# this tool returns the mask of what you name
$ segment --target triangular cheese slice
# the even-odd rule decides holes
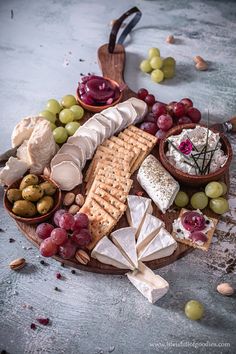
[[[155,274],[152,270],[147,267],[141,262],[139,261],[138,266],[139,264],[138,270],[135,270],[126,274],[128,278],[135,287],[147,298],[149,302],[154,303],[168,292],[169,288],[169,285],[167,281],[158,275]]]
[[[139,260],[146,261],[150,261],[158,259],[169,256],[174,252],[177,247],[177,243],[172,236],[166,229],[162,228],[159,232],[155,237],[148,245],[144,250],[139,256]]]
[[[111,238],[114,244],[118,247],[120,251],[133,266],[133,268],[137,268],[138,266],[138,262],[136,250],[136,242],[135,237],[136,229],[131,227],[125,227],[127,228],[122,228],[115,231],[111,233]]]
[[[91,254],[92,257],[96,259],[102,263],[111,265],[118,268],[125,269],[133,269],[133,267],[126,259],[115,245],[109,240],[107,236],[105,236],[99,241],[93,250]]]
[[[140,254],[152,240],[164,225],[164,222],[152,215],[147,213],[144,220],[138,236],[137,243],[136,242],[137,253]]]
[[[151,199],[139,196],[131,195],[129,195],[127,199],[128,203],[128,207],[126,211],[127,219],[130,226],[135,228],[137,229],[136,236],[136,238],[138,234],[143,223],[146,213],[150,213],[151,214],[153,210],[151,202]]]

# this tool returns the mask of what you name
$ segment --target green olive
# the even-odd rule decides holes
[[[37,185],[39,181],[38,176],[37,176],[33,174],[29,174],[25,176],[22,180],[20,184],[20,185],[19,189],[22,190],[27,187],[33,185]]]
[[[39,185],[30,185],[22,190],[22,195],[23,199],[28,200],[34,202],[35,202],[42,198],[44,192],[43,191]]]
[[[12,212],[17,215],[23,217],[34,217],[37,212],[35,205],[31,202],[26,200],[19,200],[15,202],[12,209]]]
[[[48,181],[46,181],[42,183],[41,182],[40,186],[43,191],[44,191],[44,195],[52,196],[56,192],[57,188],[54,184]]]
[[[18,189],[12,188],[7,191],[7,199],[13,204],[14,202],[19,200],[22,199],[22,192]]]
[[[54,202],[53,198],[50,196],[44,196],[44,197],[40,199],[37,203],[37,210],[39,214],[44,215],[46,214],[52,209]]]

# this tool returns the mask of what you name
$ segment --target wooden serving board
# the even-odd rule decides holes
[[[98,61],[104,77],[108,77],[118,82],[123,92],[123,101],[127,100],[128,98],[136,95],[127,85],[124,80],[124,76],[123,76],[125,64],[125,51],[123,45],[116,45],[115,49],[113,53],[108,53],[108,45],[106,44],[98,48]],[[83,270],[91,272],[107,274],[124,274],[129,270],[120,269],[102,263],[92,258],[90,262],[86,265],[79,264],[75,259],[65,260],[56,255],[54,258],[58,261],[70,266]],[[178,242],[178,247],[171,256],[148,262],[145,263],[152,269],[158,269],[174,262],[181,257],[194,249]],[[172,230],[172,224],[179,214],[179,209],[173,208],[165,214],[162,214],[153,203],[153,214],[164,221],[167,229],[170,233]],[[40,241],[35,232],[36,226],[17,222],[19,228],[27,238],[29,240],[39,248]],[[130,192],[130,194],[135,194],[138,192],[143,191],[136,179],[137,172],[132,176],[133,182],[133,187]],[[124,214],[114,229],[117,229],[128,226],[127,220]],[[199,188],[195,189],[188,186],[181,186],[181,189],[185,190],[189,195],[189,196],[199,190]],[[217,219],[217,216],[208,208],[203,212]],[[94,113],[87,112],[83,120],[83,122],[89,119]],[[158,145],[153,149],[152,154],[158,158]],[[76,193],[85,191],[83,185],[74,190]],[[229,184],[228,172],[224,179],[224,180],[228,186]],[[84,171],[88,168],[88,163]],[[147,196],[144,192],[143,196]]]

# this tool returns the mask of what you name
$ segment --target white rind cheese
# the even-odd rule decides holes
[[[133,97],[130,98],[126,101],[129,102],[130,102],[134,108],[137,113],[137,117],[133,120],[132,124],[136,124],[141,122],[144,118],[148,112],[148,108],[147,104],[143,101],[137,98]]]
[[[24,141],[29,139],[34,129],[38,123],[46,120],[42,117],[27,117],[23,119],[14,127],[11,138],[12,147],[17,147],[21,145]]]
[[[59,188],[66,191],[70,191],[78,185],[82,183],[82,179],[83,177],[80,169],[74,162],[70,161],[64,161],[52,167],[51,175],[51,179],[55,181]]]
[[[25,162],[21,160],[17,159],[19,158],[10,157],[8,161],[6,162],[5,167],[0,170],[0,184],[9,186],[10,185],[22,177],[29,168],[29,165]]]
[[[136,236],[136,238],[138,234],[143,223],[146,213],[152,213],[153,209],[151,203],[151,199],[139,196],[133,195],[129,195],[127,199],[128,205],[126,212],[127,219],[130,226],[135,228],[137,229]]]

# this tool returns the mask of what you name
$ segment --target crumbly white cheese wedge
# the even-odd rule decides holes
[[[140,254],[152,240],[154,237],[160,230],[164,225],[164,222],[159,219],[151,214],[147,213],[146,215],[138,236],[136,245],[137,253]]]
[[[86,159],[91,159],[93,155],[94,151],[92,140],[85,136],[70,136],[67,141],[67,143],[76,145],[77,146],[83,150],[85,155]]]
[[[106,138],[107,134],[107,130],[105,126],[93,117],[92,117],[87,121],[85,122],[83,126],[90,129],[90,130],[94,130],[98,132],[100,140],[99,143],[100,145]]]
[[[138,258],[142,261],[149,261],[158,259],[169,256],[174,252],[177,247],[177,243],[173,237],[172,236],[167,230],[162,227],[158,233],[154,238],[141,253]]]
[[[64,161],[52,167],[51,174],[51,179],[55,181],[59,188],[66,191],[70,191],[78,185],[81,185],[83,176],[80,169],[74,162],[68,161]]]
[[[0,169],[0,184],[9,186],[10,185],[22,177],[29,168],[29,165],[25,162],[21,160],[17,159],[19,158],[10,157],[8,161],[6,163],[4,168]]]
[[[128,99],[128,103],[129,101],[133,106],[137,113],[137,117],[133,122],[132,124],[135,124],[141,122],[148,112],[148,108],[147,104],[143,101],[137,98],[133,97],[132,97]]]
[[[115,126],[114,122],[110,120],[106,117],[105,117],[100,113],[98,113],[94,115],[93,118],[99,121],[106,129],[106,139],[110,137],[110,136],[114,134],[114,130],[115,130],[114,126]]]
[[[137,179],[140,184],[157,206],[164,214],[172,204],[180,188],[179,184],[169,173],[153,155],[149,155],[143,162],[138,172]]]
[[[129,101],[125,101],[116,105],[116,107],[121,114],[124,119],[124,121],[121,127],[121,131],[122,130],[133,123],[137,118],[137,112]]]
[[[127,219],[130,226],[136,228],[136,238],[138,234],[143,223],[146,213],[152,213],[153,209],[151,203],[151,199],[139,196],[131,195],[129,195],[127,199],[128,205],[126,212]]]
[[[127,228],[122,228],[115,231],[111,233],[111,238],[113,242],[119,249],[124,256],[129,262],[129,263],[133,265],[133,269],[134,269],[138,267],[138,262],[136,248],[136,242],[135,237],[136,229],[131,227],[125,227]]]
[[[125,118],[124,118],[118,110],[114,107],[109,107],[101,112],[101,114],[110,119],[114,121],[115,125],[115,133],[121,131],[124,123]]]
[[[30,140],[24,140],[24,142],[18,147],[16,155],[17,158],[25,162],[29,165],[31,165],[31,162],[30,157],[28,151],[28,141]]]
[[[169,285],[167,281],[160,276],[156,274],[150,269],[143,264],[143,263],[139,261],[138,266],[139,264],[138,270],[134,270],[133,272],[129,272],[128,271],[127,276],[130,281],[142,294],[142,295],[146,297],[150,303],[154,303],[168,292],[169,288]]]
[[[98,260],[102,263],[111,265],[118,268],[125,269],[133,269],[133,265],[129,263],[116,246],[109,240],[107,236],[105,236],[99,241],[93,250],[91,254],[92,257]]]
[[[73,136],[82,136],[86,137],[90,139],[93,145],[94,151],[95,151],[97,147],[100,143],[100,135],[97,131],[87,128],[83,125],[84,126],[79,127]]]
[[[12,146],[12,147],[16,147],[21,145],[24,141],[29,139],[34,129],[37,124],[38,123],[45,120],[43,117],[27,117],[23,119],[14,127],[11,138]]]
[[[73,156],[74,159],[78,161],[77,164],[80,168],[83,168],[85,164],[86,160],[86,158],[84,150],[74,144],[66,143],[65,142],[58,152],[58,154],[63,154],[65,153],[70,155]]]

